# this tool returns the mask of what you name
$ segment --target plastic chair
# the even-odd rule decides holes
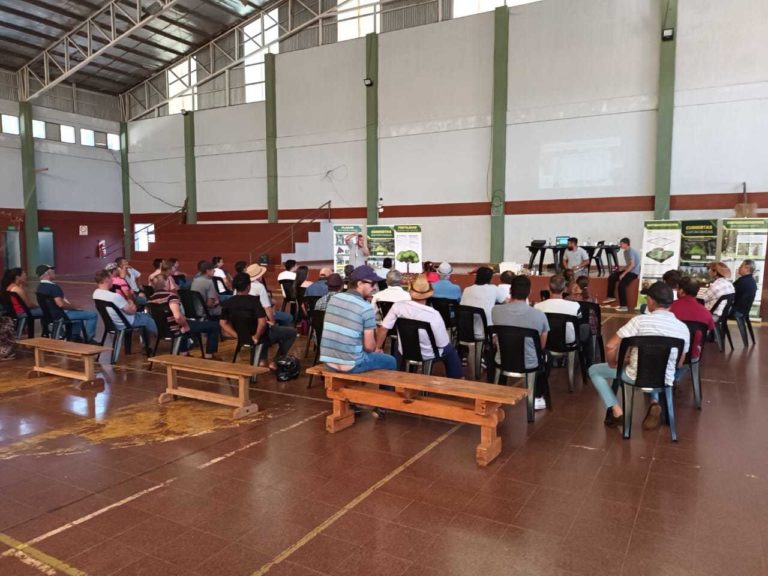
[[[20,339],[26,327],[28,338],[35,338],[34,322],[36,318],[32,316],[31,310],[19,294],[9,291],[5,291],[0,294],[0,303],[3,307],[6,315],[14,320],[16,332],[16,338]],[[40,320],[43,337],[47,336],[47,329],[43,318],[37,318]],[[14,303],[24,310],[25,314],[21,316],[17,314]]]
[[[715,322],[715,327],[714,334],[717,345],[721,352],[725,352],[725,337],[727,340],[733,352],[734,348],[728,325],[728,319],[731,314],[731,310],[735,299],[735,294],[728,294],[720,297],[715,303],[710,310],[714,316],[714,311],[718,309],[722,303],[725,303],[723,310]]]
[[[590,317],[595,317],[596,332],[591,335],[592,343],[593,356],[596,351],[599,355],[599,362],[605,362],[604,342],[601,329],[602,325],[601,312],[600,304],[586,301],[579,301],[582,323],[590,324]],[[594,357],[590,360],[594,361]]]
[[[320,346],[322,339],[323,327],[325,314],[325,310],[312,310],[310,314],[310,320],[315,336],[316,350],[313,362],[313,366],[319,362],[320,354]],[[309,390],[312,386],[314,375],[310,375],[309,381],[307,387]]]
[[[382,320],[385,318],[394,304],[395,303],[390,301],[386,301],[378,300],[377,305]],[[390,330],[389,329],[387,337],[390,342],[390,355],[395,355],[395,349],[397,342],[397,333],[394,328]]]
[[[507,379],[511,377],[523,377],[527,391],[527,418],[530,423],[535,421],[534,399],[536,378],[542,376],[546,367],[546,361],[541,346],[539,333],[533,329],[509,326],[492,326],[492,331],[497,337],[500,362],[496,363],[496,384],[500,382],[501,377]],[[526,344],[528,340],[533,343],[538,364],[531,368],[526,367]],[[548,385],[545,389],[545,399],[548,407],[552,406]]]
[[[263,347],[263,339],[267,337],[262,334],[262,340],[258,344],[254,342],[252,337],[256,333],[258,326],[258,319],[251,315],[242,314],[231,314],[229,320],[230,323],[237,334],[237,342],[231,363],[236,363],[239,354],[244,347],[250,348],[250,364],[256,366],[260,358]],[[250,381],[255,381],[255,375]]]
[[[72,329],[77,323],[80,327],[82,340],[84,342],[88,341],[84,322],[79,320],[70,320],[63,309],[55,302],[56,298],[38,293],[36,295],[43,317],[44,324],[48,331],[48,336],[53,339],[69,339],[73,338]]]
[[[280,311],[285,311],[289,303],[291,307],[290,312],[296,319],[297,315],[298,301],[294,280],[281,280],[279,282],[284,296]]]
[[[579,340],[579,326],[580,322],[578,317],[570,315],[557,313],[546,313],[547,318],[550,328],[547,339],[547,343],[546,347],[551,356],[556,357],[565,357],[568,371],[569,392],[573,392],[574,388],[574,371],[577,353],[581,362],[582,382],[586,381],[586,371],[582,356],[581,346]],[[572,328],[574,337],[574,341],[570,343],[567,342],[567,327],[569,324]]]
[[[232,295],[233,293],[231,290],[227,289],[224,279],[218,276],[213,276],[212,279],[215,289],[218,294],[228,295]]]
[[[694,397],[697,409],[701,411],[702,401],[702,397],[700,373],[700,362],[706,340],[708,329],[707,325],[701,322],[689,321],[684,321],[684,324],[688,327],[690,335],[690,348],[689,352],[686,356],[685,363],[689,368],[691,375]],[[698,359],[692,357],[697,334],[700,334],[699,342],[700,348]]]
[[[305,359],[308,355],[310,346],[314,332],[314,327],[312,323],[311,314],[314,311],[317,301],[322,297],[318,296],[308,296],[304,295],[301,301],[301,306],[302,312],[308,320],[309,324],[307,335],[307,343],[304,355]]]
[[[113,347],[111,357],[111,363],[114,364],[118,361],[123,344],[125,344],[126,353],[131,354],[131,341],[133,332],[138,330],[143,341],[146,356],[150,356],[150,352],[146,327],[142,326],[138,327],[133,327],[119,308],[111,302],[98,299],[93,299],[96,309],[100,316],[105,327],[105,331],[101,340],[101,345],[103,346],[109,333],[113,335]],[[111,310],[114,312],[123,324],[123,328],[118,328],[109,312]],[[128,338],[124,339],[127,334]]]
[[[622,406],[624,413],[624,423],[623,438],[629,439],[631,434],[633,402],[636,389],[641,388],[662,389],[664,393],[660,394],[662,410],[670,427],[673,442],[677,442],[673,398],[673,387],[665,385],[666,368],[673,349],[677,349],[679,359],[683,353],[684,345],[683,339],[661,336],[636,336],[622,339],[618,359],[616,377],[613,384],[614,390],[622,389]],[[635,382],[631,384],[623,380],[624,370],[627,354],[631,348],[637,348],[637,373]]]
[[[734,305],[732,306],[730,315],[736,322],[745,347],[749,347],[749,339],[750,337],[753,345],[755,344],[755,339],[753,329],[749,315],[749,311],[750,311],[754,302],[754,295],[752,299],[745,308],[748,312],[745,314],[736,310],[735,307],[735,296],[734,299]]]
[[[202,294],[194,290],[188,289],[179,289],[177,293],[181,302],[186,317],[196,320],[212,320],[212,318],[204,298]]]
[[[435,361],[443,361],[439,353],[430,323],[411,319],[402,318],[398,318],[395,324],[395,328],[401,348],[401,359],[402,363],[401,368],[405,368],[405,372],[411,372],[411,367],[421,368],[423,374],[430,375],[432,371],[432,366]],[[425,331],[430,341],[433,353],[433,357],[429,359],[425,359],[422,352],[420,334],[421,330]]]
[[[605,240],[596,242],[596,249],[592,255],[589,260],[588,269],[588,274],[590,269],[591,271],[592,262],[594,262],[597,268],[598,276],[603,276],[604,268],[602,259],[602,255],[604,250]]]
[[[170,327],[169,318],[173,316],[172,312],[168,303],[149,302],[147,306],[151,315],[155,321],[158,329],[158,335],[151,355],[156,356],[160,341],[162,340],[171,342],[171,354],[175,355],[179,353],[182,338],[190,336],[181,333],[172,331]],[[204,357],[204,348],[201,336],[198,339],[201,351]],[[150,363],[150,371],[153,367],[153,363]]]
[[[462,305],[456,306],[456,324],[458,344],[466,346],[470,349],[471,371],[476,381],[480,381],[481,371],[481,359],[486,348],[490,343],[490,336],[485,311],[481,308]],[[475,319],[480,319],[483,331],[483,337],[478,339],[475,335]]]
[[[456,309],[459,303],[455,300],[444,298],[431,298],[429,303],[433,308],[439,312],[444,322],[452,341],[455,341],[456,323]]]

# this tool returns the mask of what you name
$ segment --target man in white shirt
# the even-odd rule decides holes
[[[368,248],[365,236],[361,233],[354,233],[346,235],[345,242],[349,250],[349,264],[356,268],[365,265],[369,254],[369,248]]]
[[[379,302],[396,302],[410,300],[411,296],[402,287],[402,273],[397,270],[391,270],[387,275],[386,281],[388,287],[384,290],[375,293],[372,297],[372,304],[376,309]]]
[[[214,283],[217,293],[229,297],[233,294],[232,290],[231,277],[223,268],[224,262],[223,258],[219,256],[214,256],[211,263],[213,270],[212,277],[220,278],[225,288],[220,289],[221,283]],[[226,299],[219,298],[222,301]]]
[[[427,304],[427,300],[433,296],[433,290],[425,275],[421,274],[416,278],[410,289],[410,298],[395,303],[383,320],[376,333],[377,349],[381,349],[387,337],[388,331],[394,328],[399,318],[416,320],[429,323],[433,334],[439,358],[443,359],[447,377],[459,379],[463,377],[463,373],[459,356],[451,342],[443,319],[439,312]],[[419,336],[422,358],[426,360],[435,358],[435,354],[428,334],[424,331],[420,331]],[[400,354],[402,349],[398,342]]]
[[[669,308],[674,301],[672,288],[662,282],[656,282],[647,289],[646,296],[650,314],[637,315],[615,333],[605,346],[607,363],[595,364],[589,368],[590,379],[610,412],[606,416],[605,424],[610,427],[623,426],[624,418],[623,410],[612,388],[612,383],[616,375],[618,355],[622,339],[637,336],[663,336],[677,338],[683,341],[683,354],[678,358],[677,349],[672,349],[665,372],[665,386],[672,386],[674,382],[676,367],[682,367],[690,344],[690,334],[686,325],[676,318]],[[643,429],[654,429],[660,425],[661,408],[658,402],[658,390],[653,390],[651,396],[652,400],[643,423]],[[631,382],[637,377],[638,350],[632,349],[629,354],[629,359],[624,369],[624,378]]]
[[[549,283],[550,298],[536,304],[535,308],[545,313],[550,313],[565,314],[574,317],[574,324],[566,324],[566,343],[569,344],[576,342],[576,335],[574,330],[574,326],[580,314],[580,306],[578,302],[564,299],[563,296],[566,286],[566,282],[563,276],[558,274],[551,277]]]
[[[562,264],[564,269],[573,271],[575,277],[588,275],[590,259],[587,253],[583,248],[579,247],[577,238],[571,236],[568,240],[567,249],[563,252]]]
[[[477,269],[474,285],[467,287],[463,292],[460,304],[464,306],[469,306],[483,309],[485,314],[488,327],[493,324],[492,315],[492,310],[494,305],[504,303],[508,297],[502,298],[497,286],[491,284],[493,273],[493,269],[486,267],[481,267]],[[475,337],[480,339],[484,338],[482,323],[476,316],[474,325],[475,333]]]
[[[112,285],[112,276],[110,272],[103,270],[96,273],[95,280],[97,287],[93,292],[92,299],[110,302],[116,306],[123,314],[132,327],[146,327],[147,333],[156,337],[158,332],[157,326],[153,318],[149,314],[137,312],[136,304],[125,299],[120,293],[111,291]],[[121,329],[125,327],[119,315],[113,309],[108,309],[108,313],[116,328]],[[150,342],[145,343],[149,346]]]
[[[296,272],[297,262],[294,260],[286,260],[284,264],[285,269],[278,274],[277,280],[278,282],[286,280],[294,281],[296,277]]]
[[[250,276],[251,284],[248,294],[259,298],[261,305],[265,312],[267,320],[267,338],[270,345],[278,342],[282,349],[289,350],[297,336],[296,330],[290,326],[292,319],[291,315],[283,312],[274,310],[270,296],[261,280],[267,271],[266,267],[256,263],[249,265],[244,271]],[[268,347],[262,348],[262,357],[260,365],[266,366]],[[270,369],[275,369],[276,364],[269,364]],[[286,323],[285,316],[289,319]]]

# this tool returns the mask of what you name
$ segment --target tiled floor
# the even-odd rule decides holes
[[[162,407],[155,402],[165,380],[161,373],[149,373],[136,352],[104,370],[107,386],[99,394],[78,393],[64,379],[25,379],[32,357],[22,352],[0,372],[0,574],[183,575],[466,575],[571,574],[675,575],[768,574],[768,422],[768,390],[760,357],[765,328],[758,328],[758,346],[744,350],[737,336],[735,353],[722,354],[709,345],[703,360],[704,408],[695,411],[688,379],[676,396],[679,442],[671,443],[668,429],[645,433],[639,426],[644,411],[637,407],[632,440],[622,440],[619,431],[603,428],[603,409],[593,389],[578,382],[576,392],[568,395],[564,370],[553,371],[554,410],[528,426],[522,406],[511,408],[502,428],[503,454],[485,470],[474,464],[477,428],[394,414],[379,422],[365,415],[352,428],[331,436],[323,430],[328,405],[319,386],[307,391],[305,378],[282,385],[266,375],[253,385],[252,398],[260,405],[260,415],[233,424],[229,409],[186,399]],[[613,332],[624,320],[614,316],[605,321],[606,334]],[[82,296],[90,287],[66,286],[68,294]],[[370,489],[388,475],[393,477],[377,489]],[[227,359],[232,344],[223,344]]]

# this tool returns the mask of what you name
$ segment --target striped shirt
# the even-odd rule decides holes
[[[354,366],[363,356],[363,335],[366,330],[374,330],[376,326],[374,307],[369,303],[355,290],[334,295],[330,300],[326,308],[320,350],[320,361],[338,365]]]
[[[711,283],[708,288],[702,288],[699,292],[698,296],[704,300],[705,307],[710,310],[714,316],[718,316],[722,313],[725,303],[721,303],[716,310],[712,308],[721,296],[735,293],[734,285],[728,280],[722,277],[719,277]]]
[[[684,343],[683,352],[687,353],[689,349],[690,334],[686,325],[677,319],[673,313],[665,309],[659,309],[649,314],[639,315],[634,317],[617,331],[617,335],[622,339],[637,336],[663,336],[682,339]],[[665,378],[665,384],[669,386],[673,385],[677,361],[677,349],[673,349],[670,355],[666,369]],[[637,378],[637,364],[638,358],[637,349],[633,347],[630,351],[630,359],[625,370],[627,376],[633,380]]]
[[[177,294],[169,291],[157,291],[149,298],[148,302],[154,304],[168,304],[170,309],[170,303],[175,301],[181,308],[180,300]],[[181,328],[170,310],[167,319],[168,327],[173,334],[177,334],[181,332]]]

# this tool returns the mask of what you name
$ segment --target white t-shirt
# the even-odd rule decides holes
[[[589,257],[586,251],[582,247],[577,247],[574,251],[566,249],[563,254],[563,258],[568,269],[572,269],[576,266],[580,266],[585,261],[589,260]],[[574,272],[576,276],[588,275],[588,268],[581,268]]]
[[[372,304],[375,306],[377,302],[381,301],[388,302],[397,302],[411,300],[410,294],[399,286],[392,287],[389,287],[372,295]]]
[[[551,313],[564,314],[578,317],[580,312],[580,307],[578,302],[567,300],[560,298],[551,298],[535,304],[534,308],[545,313]],[[576,341],[574,326],[571,324],[566,324],[566,343],[570,344]]]
[[[443,348],[449,344],[450,340],[442,317],[438,311],[429,306],[408,300],[395,303],[382,322],[382,326],[389,330],[393,329],[398,318],[402,318],[428,322],[431,326],[439,352],[442,356]],[[422,356],[425,359],[434,359],[434,354],[431,342],[426,332],[419,330],[419,337]],[[397,342],[401,353],[402,353],[401,343]]]
[[[113,303],[117,308],[121,310],[128,321],[132,324],[134,320],[134,315],[125,313],[122,309],[129,303],[121,294],[98,288],[93,292],[92,298],[95,300],[100,300]],[[117,328],[125,328],[117,313],[113,309],[108,309],[109,315]]]
[[[265,286],[257,280],[255,281],[251,281],[251,286],[249,291],[249,295],[259,297],[261,305],[265,309],[273,306],[269,295],[267,291]]]
[[[466,288],[463,293],[460,303],[462,305],[480,308],[484,310],[488,326],[493,325],[492,316],[492,309],[496,303],[505,303],[506,297],[502,298],[497,286],[492,284],[484,285],[473,285]],[[482,323],[480,319],[476,317],[475,322],[475,338],[484,338]]]
[[[498,295],[497,300],[500,303],[504,303],[509,299],[511,286],[512,285],[502,283],[497,286]]]
[[[280,273],[279,274],[277,278],[278,282],[285,280],[289,280],[294,281],[296,277],[296,273],[292,271],[285,270]]]
[[[386,268],[380,268],[375,270],[377,274],[382,280],[386,279],[387,274],[389,273],[390,269]]]

